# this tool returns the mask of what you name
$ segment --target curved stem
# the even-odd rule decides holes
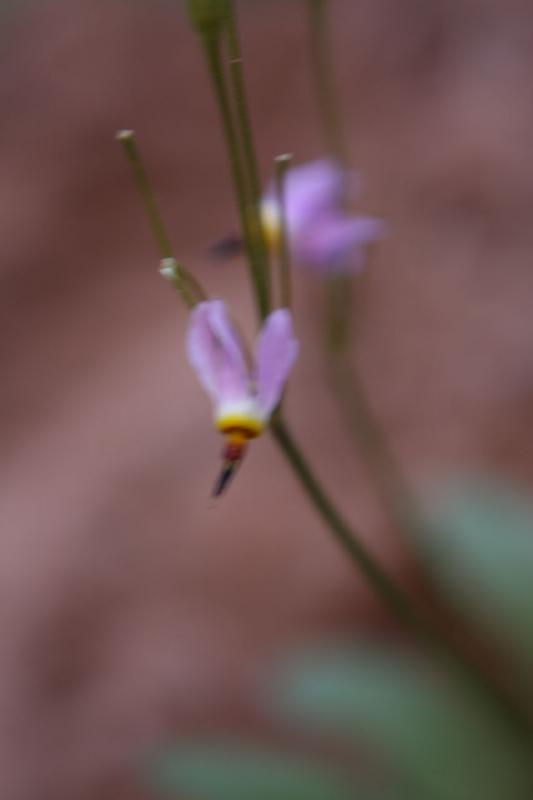
[[[344,519],[322,487],[281,416],[277,415],[271,422],[271,432],[297,477],[311,502],[331,531],[351,561],[364,575],[374,590],[386,603],[393,613],[410,627],[420,631],[422,626],[418,613],[405,593],[387,574],[363,545],[358,535]]]

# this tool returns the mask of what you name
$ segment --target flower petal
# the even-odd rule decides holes
[[[294,249],[294,258],[305,265],[315,266],[325,272],[336,273],[361,269],[363,265],[363,246],[384,237],[386,227],[383,221],[376,218],[360,216],[350,216],[343,214],[329,214],[315,220],[313,226],[303,232]]]
[[[197,304],[190,315],[186,341],[186,349],[188,358],[202,385],[216,406],[229,402],[239,402],[247,399],[250,394],[250,378],[240,338],[230,320],[224,303],[220,300],[212,300]]]
[[[257,402],[262,413],[268,418],[280,399],[284,386],[298,353],[299,345],[293,333],[292,316],[288,309],[278,309],[268,316],[258,338],[256,348],[256,362]]]
[[[317,215],[335,207],[340,203],[344,187],[345,174],[334,160],[326,158],[289,168],[285,178],[285,206],[287,226],[291,236],[295,235]],[[272,182],[264,197],[262,207],[262,213],[268,223],[276,225],[279,220],[279,212],[275,184]]]

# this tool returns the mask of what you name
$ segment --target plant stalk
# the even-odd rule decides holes
[[[293,156],[289,154],[283,154],[275,158],[275,177],[276,199],[277,205],[279,212],[279,238],[277,250],[279,269],[281,307],[291,309],[292,300],[290,251],[289,244],[285,196],[285,184],[286,174]]]
[[[328,149],[341,165],[346,166],[347,162],[347,150],[342,130],[341,117],[333,72],[333,68],[329,43],[329,21],[327,11],[327,0],[307,0],[308,5],[309,35],[309,43],[311,59],[311,65],[318,108],[325,142]]]
[[[244,168],[241,159],[240,145],[222,65],[219,37],[211,34],[202,34],[201,39],[208,69],[218,107],[234,184],[235,196],[243,234],[246,258],[249,268],[259,318],[263,319],[268,315],[270,308],[269,286],[265,267],[256,243],[256,238],[259,234],[259,227],[254,220],[257,210],[250,198],[247,188]]]
[[[187,307],[191,308],[206,297],[205,293],[196,278],[183,267],[175,258],[173,252],[151,183],[146,172],[133,130],[119,130],[116,135],[116,139],[122,147],[132,170],[161,259],[161,273],[170,280],[180,294]]]

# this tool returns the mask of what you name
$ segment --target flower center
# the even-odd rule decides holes
[[[272,203],[263,203],[261,210],[261,221],[267,246],[271,252],[276,252],[280,243],[280,228],[279,209]]]
[[[264,429],[264,424],[259,420],[252,417],[241,414],[228,414],[218,418],[215,422],[216,429],[226,436],[227,441],[236,444],[241,444],[260,435]]]

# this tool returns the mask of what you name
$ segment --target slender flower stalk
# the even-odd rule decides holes
[[[251,120],[249,114],[245,88],[240,41],[237,21],[233,0],[225,0],[227,9],[224,26],[228,55],[228,71],[235,112],[235,119],[240,137],[244,177],[247,184],[249,223],[252,229],[252,243],[255,249],[255,258],[262,266],[262,274],[268,290],[270,287],[269,254],[261,221],[259,209],[261,190],[261,184],[253,140]]]
[[[317,511],[326,523],[341,546],[350,559],[363,574],[378,596],[382,598],[391,611],[412,629],[421,630],[421,622],[410,600],[380,566],[354,533],[351,527],[342,516],[324,490],[283,419],[279,416],[273,419],[271,426],[272,435],[298,478],[303,488]]]
[[[286,174],[292,160],[292,154],[283,154],[275,157],[275,177],[276,197],[279,210],[279,242],[277,252],[279,268],[281,305],[286,308],[290,308],[292,300],[291,281],[291,269],[289,243],[288,238],[285,190]]]
[[[389,515],[408,548],[412,551],[413,533],[425,525],[417,500],[399,462],[390,447],[388,439],[376,418],[362,382],[355,367],[348,362],[348,356],[341,352],[337,352],[332,348],[328,362],[330,377],[355,444],[362,454],[366,468]]]
[[[122,147],[130,164],[142,198],[144,202],[147,215],[162,259],[173,257],[172,249],[152,187],[143,164],[136,140],[135,132],[131,130],[119,130],[115,137]]]
[[[226,22],[229,11],[229,0],[186,0],[186,9],[192,27],[199,33],[209,32],[215,34],[219,34],[222,27]]]
[[[308,16],[310,63],[319,118],[328,152],[334,157],[344,170],[348,170],[348,150],[342,126],[340,108],[334,75],[328,8],[328,0],[307,0]],[[354,289],[353,280],[350,275],[340,273],[328,279],[327,296],[326,339],[335,352],[339,352],[347,346],[350,336],[354,305]]]
[[[316,96],[325,142],[329,151],[341,164],[346,165],[347,161],[347,149],[341,123],[341,119],[331,56],[329,21],[327,5],[327,0],[307,0],[308,8],[309,34],[309,42],[311,57],[311,64]]]
[[[242,230],[246,257],[250,272],[251,282],[255,295],[256,304],[260,319],[265,319],[270,309],[270,296],[267,269],[257,245],[259,226],[254,220],[253,202],[250,202],[241,155],[240,144],[223,68],[221,54],[221,41],[219,35],[209,31],[201,33],[200,37],[220,116],[235,190],[235,194]]]
[[[253,141],[253,137],[251,123],[246,96],[242,64],[242,57],[236,16],[232,0],[228,0],[228,13],[225,21],[225,25],[229,62],[228,69],[231,88],[235,105],[236,119],[240,132],[243,159],[246,174],[249,184],[249,197],[257,208],[261,191],[261,185]]]
[[[205,299],[205,293],[196,279],[175,259],[159,208],[138,147],[134,131],[130,130],[119,130],[116,135],[116,139],[121,145],[131,167],[140,194],[143,201],[146,213],[161,259],[161,273],[173,283],[188,308],[192,308],[198,302]]]
[[[206,300],[207,296],[203,288],[193,275],[172,257],[161,259],[159,271],[162,277],[169,281],[181,295],[186,304],[189,309],[193,308],[199,303]]]

